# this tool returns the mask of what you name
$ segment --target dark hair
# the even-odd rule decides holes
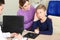
[[[36,7],[36,12],[37,10],[38,9],[42,9],[46,10],[46,9],[45,5],[41,4]]]
[[[20,8],[24,6],[23,5],[27,2],[25,1],[30,1],[28,0],[19,0],[19,6]]]
[[[5,1],[4,0],[0,0],[0,6],[3,4],[5,4]]]

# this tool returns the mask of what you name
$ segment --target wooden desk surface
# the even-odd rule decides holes
[[[56,34],[50,35],[44,35],[40,34],[37,38],[34,39],[28,38],[28,40],[60,40],[60,34]],[[28,33],[30,31],[25,31],[24,30],[23,35]]]
[[[34,39],[28,38],[28,40],[60,40],[60,34],[56,34],[50,35],[44,35],[40,34],[37,38]],[[28,33],[29,32],[31,31],[24,31],[22,35],[24,35]],[[8,40],[11,40],[11,38],[9,39],[8,37]]]

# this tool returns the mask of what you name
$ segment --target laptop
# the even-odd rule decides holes
[[[22,16],[14,16],[4,15],[3,17],[3,21],[2,32],[6,32],[4,33],[8,32],[13,33],[18,33],[22,34],[22,33],[24,29],[24,17]]]

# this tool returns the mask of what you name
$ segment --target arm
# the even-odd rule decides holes
[[[52,25],[52,21],[50,19],[48,23],[47,22],[48,30],[46,31],[40,31],[40,34],[51,35],[52,35],[53,30]]]
[[[37,22],[33,22],[31,30],[34,31],[37,27],[37,25],[38,27]]]
[[[1,25],[0,28],[0,40],[8,40],[5,38],[4,37],[1,29]]]
[[[35,21],[39,20],[36,14],[36,12],[34,16],[34,21]]]

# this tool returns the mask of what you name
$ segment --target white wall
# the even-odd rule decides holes
[[[0,21],[2,21],[2,15],[16,15],[17,14],[17,11],[19,7],[18,5],[19,3],[18,2],[19,0],[5,0],[5,6],[3,11],[3,14],[0,16]],[[33,6],[36,7],[38,5],[38,3],[34,3],[34,2],[38,2],[47,6],[49,0],[30,0],[31,3],[32,3]],[[33,2],[34,1],[34,2]]]
[[[5,0],[5,4],[4,8],[3,13],[0,17],[0,21],[2,21],[2,16],[5,15],[16,15],[17,14],[18,6],[19,8],[18,3],[19,0]]]
[[[31,4],[36,8],[39,4],[43,4],[47,7],[48,4],[50,0],[30,0]]]

